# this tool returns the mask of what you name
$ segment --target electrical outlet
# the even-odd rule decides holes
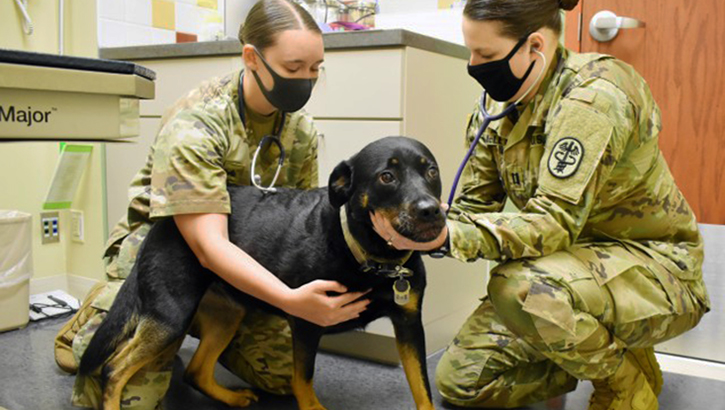
[[[83,211],[75,210],[70,210],[71,218],[71,238],[73,242],[84,243],[84,216]]]
[[[59,212],[44,212],[40,214],[41,226],[41,234],[42,244],[55,243],[60,241]]]

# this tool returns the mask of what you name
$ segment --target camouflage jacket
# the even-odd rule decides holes
[[[482,258],[501,261],[542,256],[565,249],[576,243],[619,242],[642,249],[681,278],[701,282],[702,273],[703,247],[694,214],[677,186],[658,147],[658,138],[661,128],[660,112],[647,84],[632,67],[610,56],[595,54],[577,54],[560,47],[553,64],[534,99],[523,107],[515,124],[510,118],[494,122],[485,132],[463,175],[461,191],[449,215],[451,256],[464,261]],[[471,118],[466,135],[467,148],[484,120],[478,107]],[[487,108],[493,114],[501,112],[506,105],[491,100]],[[520,212],[501,213],[507,197]],[[702,299],[706,299],[705,286],[699,286]]]
[[[111,232],[104,255],[108,262],[107,273],[111,279],[123,279],[129,274],[141,242],[155,219],[179,214],[196,213],[230,213],[230,207],[226,184],[251,185],[251,160],[263,135],[254,135],[250,124],[245,128],[238,111],[238,88],[241,70],[228,75],[205,82],[178,101],[164,113],[157,136],[144,166],[136,175],[130,185],[128,211]],[[286,115],[282,130],[281,140],[287,154],[277,185],[303,189],[315,188],[318,184],[317,133],[310,116],[302,111]],[[257,168],[265,185],[269,184],[274,176],[279,152],[275,146],[258,160]]]

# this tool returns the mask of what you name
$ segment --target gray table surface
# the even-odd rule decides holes
[[[327,33],[323,35],[326,51],[360,49],[412,47],[440,54],[463,59],[469,59],[469,51],[463,46],[406,30],[397,29],[393,30],[374,30],[354,32]],[[239,55],[242,49],[237,39],[208,42],[185,43],[175,44],[106,48],[100,49],[100,57],[105,59],[133,61],[156,59],[187,58],[232,55]]]

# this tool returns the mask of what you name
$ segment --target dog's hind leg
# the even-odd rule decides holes
[[[292,389],[295,396],[300,410],[327,410],[320,404],[313,387],[313,380],[316,355],[320,339],[323,334],[323,329],[320,327],[300,319],[293,318],[289,318],[290,324],[292,330],[293,346],[293,354],[294,370],[292,380]]]
[[[210,397],[233,407],[245,407],[258,399],[254,393],[248,389],[233,391],[218,384],[214,376],[214,369],[218,359],[232,340],[246,312],[243,307],[210,290],[205,295],[198,309],[192,326],[199,336],[200,343],[185,372],[185,380]]]
[[[134,335],[111,359],[103,368],[102,374],[103,396],[103,410],[120,410],[122,393],[124,388],[131,377],[139,370],[160,356],[169,353],[170,348],[178,350],[183,340],[183,335],[179,337],[158,322],[150,318],[142,318]]]

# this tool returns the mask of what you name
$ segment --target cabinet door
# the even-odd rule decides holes
[[[110,232],[126,211],[129,202],[128,193],[129,184],[138,171],[145,165],[151,145],[155,139],[160,123],[160,118],[153,118],[141,117],[140,122],[140,133],[133,143],[105,144],[106,152],[107,218]]]
[[[316,120],[315,124],[320,134],[319,149],[319,186],[327,186],[330,173],[338,163],[351,157],[371,142],[384,137],[401,135],[402,127],[402,122],[398,121],[326,120]]]
[[[146,60],[135,62],[156,72],[157,78],[155,82],[156,88],[156,98],[152,100],[142,100],[140,110],[142,116],[159,116],[177,100],[185,95],[204,81],[207,81],[215,77],[223,76],[242,67],[241,56],[227,57],[196,58],[157,60]]]
[[[324,70],[322,71],[306,109],[316,118],[385,119],[401,119],[403,115],[402,105],[404,49],[385,49],[362,51],[333,51],[325,54]]]

